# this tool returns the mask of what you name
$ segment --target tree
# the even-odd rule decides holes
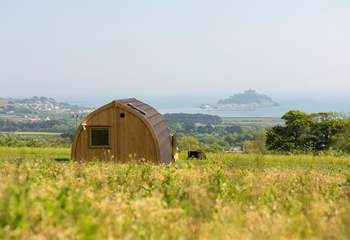
[[[312,139],[313,146],[311,147],[316,151],[320,151],[327,150],[332,144],[333,139],[335,135],[342,132],[345,128],[345,120],[338,117],[340,116],[333,113],[319,113],[315,114],[311,114],[314,119],[311,130],[310,134]]]
[[[237,142],[237,136],[233,134],[230,134],[228,135],[224,138],[227,143],[232,146]]]
[[[299,111],[294,110],[288,112],[281,118],[285,120],[285,126],[276,126],[267,131],[266,145],[269,150],[285,152],[298,151],[306,152],[313,151],[315,152],[327,150],[331,147],[334,136],[344,129],[344,119],[339,115],[332,113],[321,113],[309,114]]]
[[[331,145],[335,150],[345,153],[350,153],[350,140],[349,142],[350,136],[350,118],[346,118],[343,123],[343,127],[342,131],[336,132],[338,133],[334,135],[331,141],[332,142]]]
[[[225,128],[225,131],[229,133],[234,133],[241,134],[242,132],[242,131],[241,127],[236,125],[231,125],[233,126],[229,126]]]
[[[200,144],[199,142],[195,137],[191,136],[182,136],[179,140],[178,145],[181,150],[192,150],[200,148]]]
[[[261,132],[257,132],[256,134],[255,132],[255,140],[249,141],[245,141],[243,145],[244,149],[245,152],[252,153],[262,154],[266,153],[266,137],[265,133]]]
[[[303,112],[297,110],[293,110],[288,112],[281,118],[285,121],[286,125],[285,129],[287,137],[292,141],[295,150],[299,150],[301,151],[308,150],[310,147],[310,143],[308,137],[308,133],[313,122],[313,120],[311,116]]]
[[[197,129],[197,132],[201,134],[205,134],[206,133],[211,134],[215,132],[215,127],[214,127],[211,125],[207,125],[203,126],[199,126]]]
[[[266,145],[268,150],[276,151],[281,152],[289,152],[295,149],[295,145],[291,137],[287,133],[287,131],[285,127],[281,126],[276,126],[267,131],[266,136]]]

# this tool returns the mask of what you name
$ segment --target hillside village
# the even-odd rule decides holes
[[[25,120],[34,122],[38,121],[60,119],[69,117],[74,114],[85,115],[92,111],[94,109],[91,107],[84,107],[56,101],[55,99],[51,98],[43,97],[39,97],[35,96],[35,97],[23,99],[6,99],[0,98],[0,119],[6,120],[21,121],[25,121]]]

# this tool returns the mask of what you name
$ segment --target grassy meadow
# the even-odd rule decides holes
[[[350,239],[350,157],[291,155],[292,156],[236,154],[209,154],[207,160],[186,160],[184,154],[180,154],[180,160],[170,165],[162,166],[135,163],[121,164],[110,162],[56,162],[55,158],[69,157],[70,150],[66,148],[9,148],[1,147],[0,152],[0,239]]]

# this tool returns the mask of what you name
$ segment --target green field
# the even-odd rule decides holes
[[[285,124],[283,120],[279,118],[265,117],[223,117],[223,121],[222,126],[226,126],[237,125],[243,127],[253,127],[266,128],[270,128],[272,127],[281,124],[279,125]]]
[[[315,156],[293,156],[226,154],[209,154],[207,161],[187,160],[180,154],[181,160],[167,166],[134,163],[122,164],[111,162],[55,162],[56,157],[68,157],[70,150],[65,148],[1,148],[0,149],[0,239],[7,239],[350,239],[350,161],[349,157]]]

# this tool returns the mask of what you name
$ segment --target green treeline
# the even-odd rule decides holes
[[[0,120],[0,132],[53,132],[68,133],[72,134],[74,131],[74,125],[73,120],[69,119],[59,119],[59,120],[37,121],[33,122],[29,121],[18,121],[4,120]]]
[[[284,126],[280,125],[273,127],[266,132],[266,146],[268,150],[280,152],[317,152],[333,150],[341,152],[350,152],[350,145],[349,141],[350,137],[350,119],[342,115],[334,113],[317,113],[309,114],[296,110],[292,110],[285,114],[282,118],[285,122]]]
[[[0,146],[9,147],[36,147],[34,148],[41,147],[56,147],[54,148],[70,147],[71,143],[71,136],[65,135],[67,134],[55,135],[47,135],[43,134],[43,135],[18,134],[4,133],[0,133]]]
[[[209,152],[234,151],[241,151],[257,153],[275,152],[282,153],[315,153],[332,151],[338,153],[350,153],[350,118],[341,114],[331,113],[318,113],[308,114],[297,110],[293,110],[286,113],[282,118],[283,122],[273,122],[268,126],[264,123],[257,123],[255,119],[241,122],[215,116],[200,114],[164,114],[171,132],[176,133],[178,137],[178,146],[179,150],[203,150]],[[66,146],[70,146],[75,127],[74,121],[65,119],[60,120],[56,120],[32,122],[0,120],[0,146],[17,146],[38,147],[55,146],[59,147]],[[53,136],[38,136],[27,134],[26,132],[51,132],[62,133],[61,135]],[[8,132],[24,132],[23,134],[8,134]]]
[[[240,125],[229,123],[225,123],[221,117],[204,114],[190,114],[180,113],[178,114],[165,114],[165,117],[169,125],[170,131],[177,134],[178,138],[178,146],[179,150],[196,150],[201,149],[210,152],[219,152],[225,150],[229,150],[235,147],[243,146],[244,142],[254,140],[255,134],[259,129],[255,127],[241,127]]]

